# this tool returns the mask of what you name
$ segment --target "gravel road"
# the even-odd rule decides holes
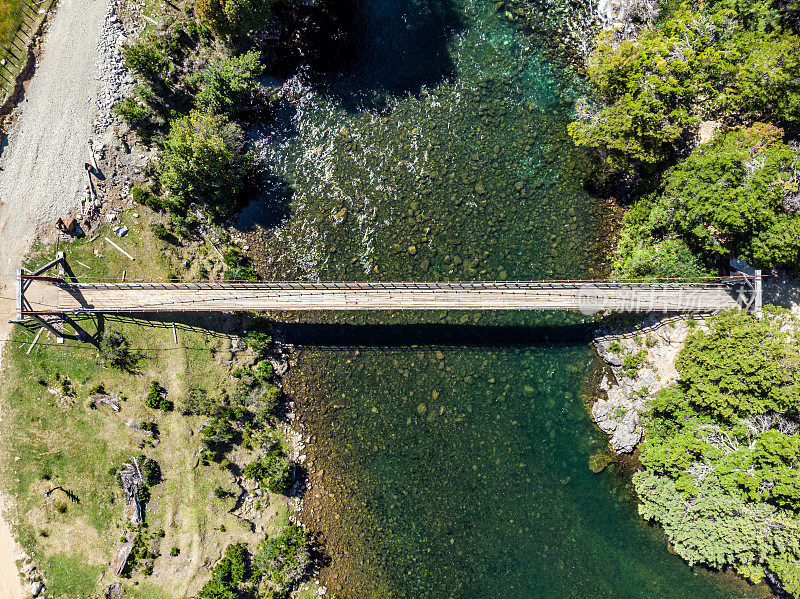
[[[0,157],[0,343],[9,337],[10,329],[9,320],[14,317],[15,307],[13,277],[41,225],[52,223],[60,216],[80,211],[85,179],[83,164],[87,161],[88,141],[96,108],[97,82],[95,78],[98,55],[97,46],[107,0],[61,0],[45,39],[43,53],[14,124],[2,146]],[[6,524],[0,521],[0,599],[21,599],[24,595],[15,573],[13,542]]]

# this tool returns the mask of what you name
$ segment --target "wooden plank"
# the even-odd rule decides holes
[[[104,239],[111,245],[127,257],[132,261],[136,259],[132,256],[106,236],[104,236]]]

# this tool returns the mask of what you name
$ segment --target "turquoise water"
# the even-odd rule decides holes
[[[312,442],[303,520],[320,539],[327,559],[320,578],[341,598],[390,597],[528,598],[545,597],[756,597],[737,581],[690,568],[668,551],[662,533],[639,522],[635,503],[615,465],[598,475],[589,471],[590,456],[605,449],[606,440],[590,422],[582,397],[597,367],[587,342],[591,324],[583,316],[558,313],[520,314],[450,312],[286,316],[280,333],[297,347],[296,364],[285,381]],[[336,76],[307,74],[291,82],[293,103],[282,110],[276,123],[260,127],[259,151],[272,169],[264,200],[247,209],[242,220],[263,275],[332,280],[426,280],[584,278],[606,273],[610,207],[582,191],[587,159],[574,149],[565,132],[573,101],[582,93],[581,82],[549,61],[545,40],[523,37],[492,3],[475,0],[414,2],[410,0],[364,0],[356,4],[360,36],[354,62]]]

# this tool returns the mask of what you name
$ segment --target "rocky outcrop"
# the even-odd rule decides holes
[[[678,374],[675,368],[675,361],[689,333],[702,322],[691,323],[681,316],[665,317],[650,316],[638,327],[630,329],[606,329],[599,332],[594,342],[597,352],[608,368],[601,382],[596,400],[591,410],[593,418],[599,427],[610,436],[610,445],[616,453],[631,453],[642,438],[642,414],[648,410],[650,398],[677,379]]]

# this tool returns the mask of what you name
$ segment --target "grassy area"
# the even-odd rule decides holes
[[[28,56],[27,48],[36,32],[45,18],[47,13],[55,5],[55,0],[44,0],[41,4],[33,6],[30,0],[0,0],[0,62],[0,104],[4,103],[13,89],[15,80],[25,67]]]
[[[216,497],[217,487],[239,494],[232,472],[217,465],[203,466],[200,462],[201,440],[198,432],[207,419],[147,408],[143,402],[151,381],[157,381],[176,405],[191,387],[201,387],[214,397],[230,391],[236,382],[229,373],[253,358],[246,352],[231,352],[231,334],[241,330],[242,317],[189,315],[173,323],[147,322],[111,317],[82,319],[81,324],[93,337],[101,331],[123,333],[139,358],[134,373],[103,367],[96,344],[68,340],[61,345],[46,331],[28,354],[33,335],[18,326],[7,348],[7,369],[1,393],[3,404],[2,486],[15,499],[14,524],[20,541],[45,575],[47,588],[54,597],[87,597],[116,578],[110,570],[121,540],[134,535],[123,515],[124,498],[112,472],[122,464],[142,454],[159,462],[163,481],[153,487],[145,509],[149,544],[156,557],[151,576],[136,570],[129,581],[122,581],[138,597],[183,597],[195,594],[228,544],[242,541],[252,544],[260,538],[244,522],[230,513],[236,501],[231,497]],[[168,267],[164,243],[154,238],[149,226],[153,215],[139,208],[140,218],[126,212],[120,219],[131,230],[125,238],[114,237],[108,224],[97,238],[59,244],[75,276],[118,279],[125,270],[126,278],[166,279]],[[273,518],[265,528],[270,531],[289,519],[286,498],[271,495],[267,511]],[[88,399],[93,389],[102,383],[106,393],[122,398],[118,413],[103,405],[91,406]],[[36,244],[27,265],[42,264],[53,258],[55,247]],[[158,425],[158,439],[149,438],[129,424],[153,421]],[[137,259],[132,262],[104,240],[105,235]],[[76,502],[60,489],[45,497],[45,493],[59,486],[75,496]],[[178,556],[169,556],[172,547],[179,549]]]
[[[10,42],[19,27],[17,17],[25,4],[25,0],[0,0],[0,41],[5,45]]]

